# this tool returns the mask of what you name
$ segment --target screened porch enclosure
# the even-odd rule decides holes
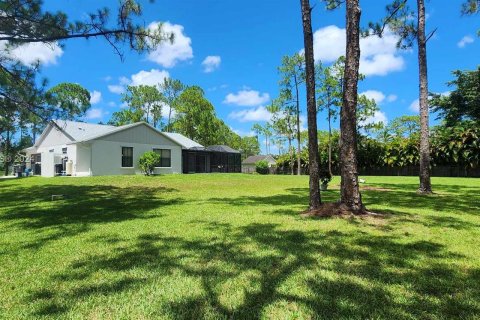
[[[212,173],[216,172],[227,173],[237,173],[241,172],[241,154],[237,151],[230,149],[235,152],[223,151],[219,151],[209,150],[209,147],[202,150],[182,150],[183,166],[183,173]]]

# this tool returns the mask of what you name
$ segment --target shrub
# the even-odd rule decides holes
[[[139,166],[142,171],[146,175],[152,175],[156,166],[160,161],[160,155],[152,151],[150,151],[145,153],[140,157],[139,162]]]
[[[257,162],[256,163],[256,172],[260,174],[267,174],[269,173],[269,169],[268,162],[266,160],[262,160]]]
[[[328,172],[330,171],[325,170],[321,170],[319,173],[319,178],[322,185],[328,185],[328,184],[332,179],[332,175]]]

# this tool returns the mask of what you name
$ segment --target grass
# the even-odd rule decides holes
[[[480,319],[480,179],[433,178],[435,196],[416,195],[417,177],[368,177],[363,196],[368,210],[389,213],[382,218],[336,218],[315,220],[298,217],[308,201],[307,177],[210,174],[206,175],[172,175],[156,177],[131,176],[79,178],[33,178],[0,180],[0,319],[46,318],[91,319],[256,319],[378,318],[405,319]],[[324,200],[333,201],[339,198],[338,180],[334,180],[332,189],[323,193]],[[51,194],[65,194],[64,200],[50,201]]]

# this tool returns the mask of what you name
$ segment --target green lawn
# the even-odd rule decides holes
[[[383,218],[334,218],[317,220],[301,218],[298,213],[306,208],[308,200],[308,177],[210,174],[206,175],[174,175],[154,177],[32,178],[0,180],[0,319],[49,318],[88,319],[216,319],[220,318],[251,319],[380,318],[399,319],[480,318],[480,179],[433,178],[435,195],[427,197],[416,195],[417,177],[367,177],[363,197],[369,210],[387,213]],[[325,201],[333,201],[339,198],[338,180],[334,180],[332,190],[323,193]],[[66,194],[65,200],[50,201],[51,194]]]

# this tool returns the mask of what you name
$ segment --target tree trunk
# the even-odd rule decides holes
[[[328,114],[328,169],[331,176],[332,174],[332,157],[331,138],[331,119],[330,106],[330,102],[328,102],[328,110],[327,108]]]
[[[37,127],[37,126],[35,122],[32,125],[32,133],[33,143],[34,145],[36,141]]]
[[[301,141],[300,122],[300,117],[299,112],[300,114],[299,100],[299,96],[298,83],[297,76],[298,75],[294,74],[295,87],[296,91],[296,108],[297,128],[297,175],[301,175]]]
[[[425,9],[424,0],[417,0],[418,12],[418,33],[417,37],[418,45],[419,81],[419,100],[420,122],[421,129],[420,134],[420,168],[419,177],[420,183],[418,191],[419,193],[428,194],[432,192],[430,177],[430,163],[429,130],[428,88],[427,69],[426,35],[425,37]]]
[[[311,22],[311,10],[309,0],[300,0],[302,10],[303,32],[304,36],[305,58],[305,62],[307,97],[308,138],[309,164],[309,182],[310,210],[320,209],[321,203],[321,198],[319,184],[319,160],[318,143],[317,120],[317,114],[315,96],[315,79],[313,41],[313,36]]]
[[[359,0],[346,0],[347,8],[346,15],[347,27],[346,58],[344,76],[343,104],[341,109],[340,118],[340,156],[341,178],[341,202],[346,205],[349,209],[355,213],[362,213],[366,210],[363,205],[358,182],[357,159],[357,126],[356,113],[358,90],[358,79],[360,52],[360,46],[359,44],[360,30],[359,26],[361,13],[359,5]]]
[[[8,176],[9,172],[10,156],[10,130],[7,129],[7,133],[6,138],[4,149],[4,167],[5,171],[3,175]]]
[[[171,123],[171,118],[172,108],[173,107],[169,106],[169,110],[168,121],[167,130],[165,131],[169,132],[171,131],[170,127]]]
[[[292,148],[292,138],[289,137],[288,140],[288,145],[289,149],[290,159],[291,175],[294,175],[294,156]]]

